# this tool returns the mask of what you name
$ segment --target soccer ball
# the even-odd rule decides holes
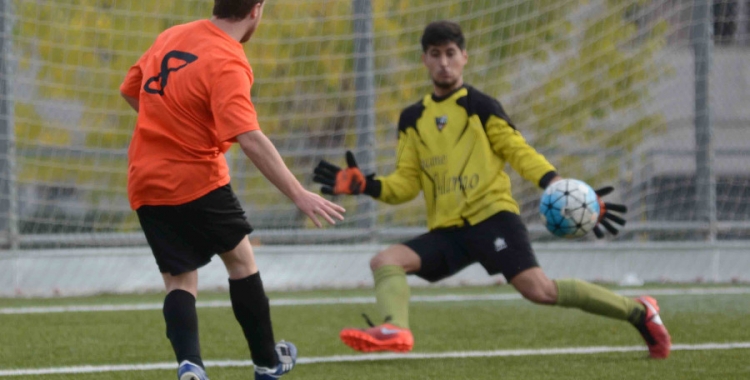
[[[600,207],[596,193],[590,186],[580,180],[570,179],[563,179],[548,186],[541,197],[540,206],[540,214],[547,229],[556,236],[568,238],[582,237],[592,230],[599,220]]]

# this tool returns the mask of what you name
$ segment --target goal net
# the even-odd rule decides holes
[[[750,227],[750,130],[749,1],[637,0],[268,0],[261,26],[245,49],[256,78],[252,95],[264,132],[270,136],[294,174],[309,189],[316,189],[310,172],[321,158],[344,166],[343,152],[352,149],[366,173],[388,174],[394,169],[399,111],[431,91],[431,84],[421,61],[420,35],[428,22],[445,18],[460,23],[466,35],[469,58],[464,81],[499,100],[524,137],[556,166],[563,176],[584,180],[596,187],[612,184],[617,190],[606,199],[628,205],[627,226],[615,240],[626,241],[733,239],[747,238]],[[5,246],[18,248],[145,245],[135,214],[128,207],[126,192],[127,148],[137,115],[120,98],[118,87],[128,69],[164,28],[211,15],[212,0],[155,1],[147,0],[15,0],[3,2],[0,143],[0,225]],[[227,155],[233,185],[255,229],[255,244],[340,244],[366,241],[383,245],[425,231],[425,212],[422,198],[393,207],[360,197],[336,198],[348,210],[346,222],[319,231],[234,148]],[[513,174],[513,191],[536,242],[554,239],[541,226],[537,209],[540,190]]]

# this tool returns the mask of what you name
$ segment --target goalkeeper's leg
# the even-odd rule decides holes
[[[368,321],[372,327],[368,329],[359,329],[349,328],[342,330],[340,336],[343,342],[358,351],[379,351],[384,350],[401,352],[411,350],[415,341],[409,328],[409,299],[410,293],[406,278],[407,272],[430,282],[435,282],[454,274],[475,261],[461,237],[461,228],[451,230],[435,230],[414,238],[401,244],[394,245],[376,255],[370,263],[374,278],[377,303],[383,322],[377,326]]]
[[[635,300],[618,295],[602,287],[576,279],[550,280],[539,266],[536,260],[525,225],[517,214],[501,212],[466,231],[466,240],[480,256],[480,262],[490,274],[502,273],[515,288],[527,299],[535,303],[577,308],[590,313],[630,322],[636,327],[648,344],[651,356],[655,358],[664,358],[668,356],[670,347],[670,338],[659,317],[656,301],[649,297],[641,297]]]
[[[528,269],[513,277],[511,284],[527,299],[535,303],[577,308],[590,313],[628,321],[634,323],[642,319],[645,314],[645,309],[643,305],[632,299],[618,295],[600,286],[576,279],[568,279],[552,281],[548,278],[541,268],[537,267]]]
[[[666,358],[669,354],[671,339],[658,314],[658,305],[654,299],[646,296],[634,299],[618,295],[607,289],[578,279],[566,279],[551,281],[539,267],[534,267],[526,270],[513,277],[510,282],[525,298],[535,303],[576,308],[594,314],[630,322],[641,334],[648,345],[651,357],[656,358]]]
[[[420,257],[412,250],[404,245],[399,244],[390,247],[374,256],[369,263],[373,274],[378,309],[383,320],[387,320],[395,326],[405,329],[409,329],[409,305],[410,291],[405,274],[417,271],[420,267]]]
[[[346,328],[341,331],[340,338],[346,344],[356,350],[365,352],[380,351],[388,351],[403,352],[412,350],[414,341],[413,336],[409,328],[409,317],[408,313],[410,292],[406,277],[407,273],[417,271],[420,266],[421,259],[415,252],[406,246],[398,244],[390,247],[373,257],[370,264],[374,279],[377,304],[381,317],[382,323],[374,324],[367,319],[371,327],[366,329]]]

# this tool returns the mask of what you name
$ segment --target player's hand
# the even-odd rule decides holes
[[[326,220],[329,224],[333,225],[337,224],[334,218],[343,222],[344,218],[342,214],[346,211],[343,207],[323,198],[319,195],[309,191],[305,190],[293,200],[300,210],[307,215],[318,228],[322,227],[322,224],[318,217],[319,216]]]
[[[346,151],[347,168],[342,169],[322,159],[314,170],[313,182],[322,184],[321,191],[323,194],[336,195],[342,194],[355,195],[364,193],[367,180],[358,167],[351,151]]]
[[[627,213],[627,207],[621,204],[618,204],[603,202],[602,198],[610,193],[615,189],[611,186],[607,186],[602,188],[595,190],[600,207],[600,213],[598,223],[593,230],[597,238],[603,238],[605,235],[599,225],[603,226],[607,231],[613,235],[617,235],[619,231],[613,224],[613,223],[623,227],[627,221],[621,217],[611,212]]]

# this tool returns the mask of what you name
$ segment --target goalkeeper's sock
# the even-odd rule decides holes
[[[198,328],[198,321],[196,309],[196,299],[192,294],[186,291],[178,289],[170,292],[165,298],[163,308],[163,313],[166,324],[166,334],[172,345],[178,364],[187,360],[203,368],[204,366],[201,358]]]
[[[233,310],[236,318],[242,328],[250,349],[253,363],[257,366],[269,368],[275,368],[278,362],[275,352],[275,346],[270,315],[269,301],[265,293],[259,272],[242,279],[229,279],[230,296]]]
[[[409,329],[409,321],[408,310],[409,306],[410,290],[407,283],[405,270],[401,266],[395,265],[387,265],[377,269],[373,272],[378,310],[384,318],[389,318],[389,323],[401,328]]]
[[[618,295],[607,289],[578,279],[564,279],[555,281],[558,291],[558,297],[556,305],[564,307],[570,307],[577,308],[590,313],[621,320],[626,320],[636,325],[641,323],[645,314],[645,309],[642,304],[633,299]]]

